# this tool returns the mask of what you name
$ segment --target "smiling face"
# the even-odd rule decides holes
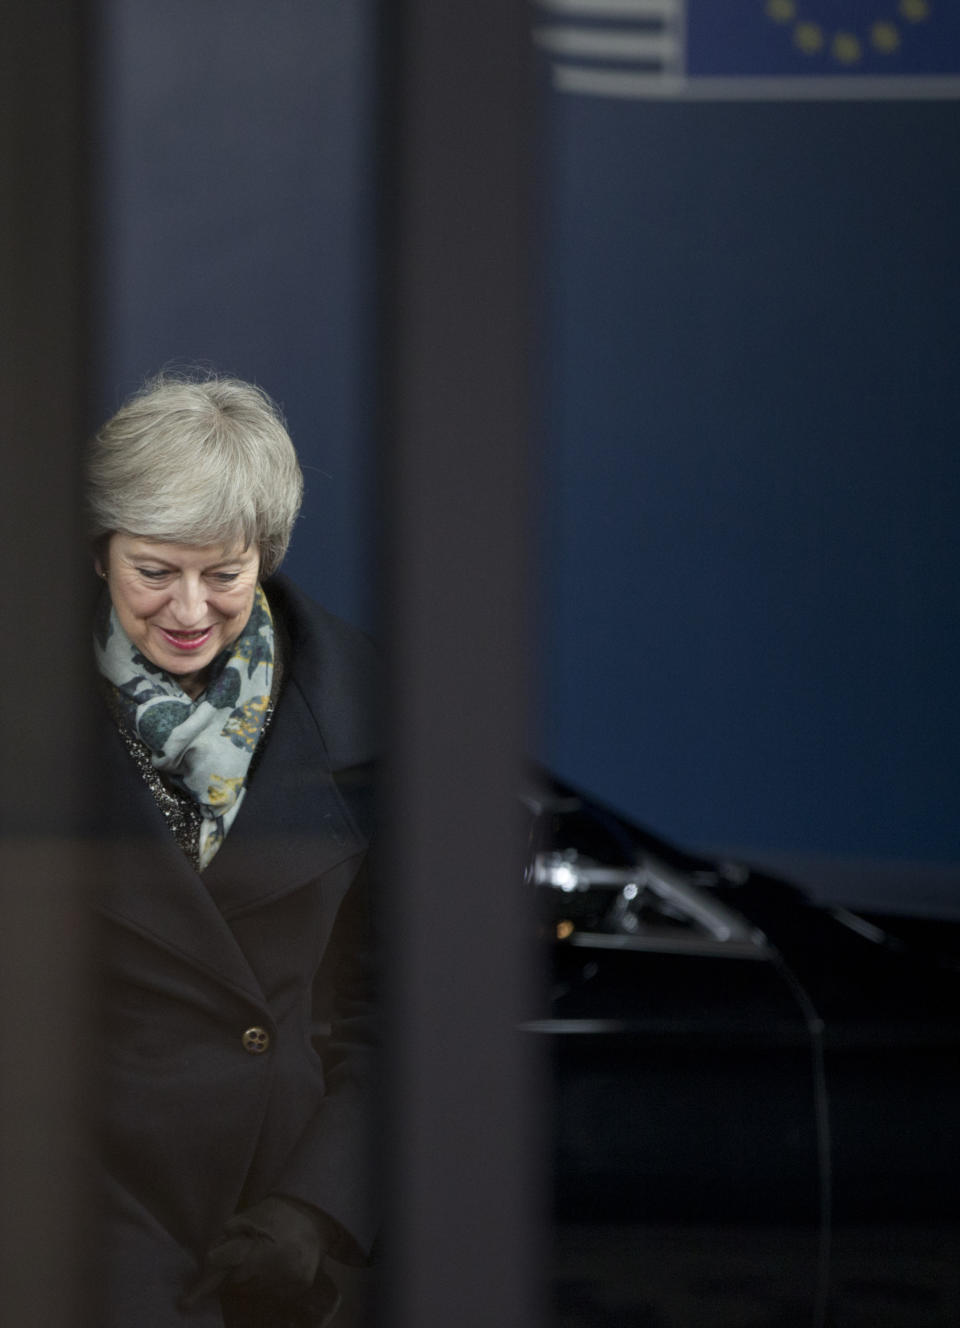
[[[198,696],[205,684],[205,671],[218,654],[237,639],[248,621],[253,605],[259,570],[259,552],[254,548],[203,546],[162,542],[118,532],[109,537],[105,561],[97,564],[99,571],[106,572],[111,597],[119,622],[135,647],[150,661],[177,678],[187,695]]]

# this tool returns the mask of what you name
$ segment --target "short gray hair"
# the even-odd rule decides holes
[[[303,495],[302,473],[280,409],[261,388],[231,377],[163,375],[147,381],[94,436],[87,456],[87,508],[90,537],[96,546],[116,530],[165,543],[258,546],[263,578],[275,572],[284,557]]]

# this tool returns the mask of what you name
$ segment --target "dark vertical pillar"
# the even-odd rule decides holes
[[[84,972],[84,927],[78,901],[79,860],[72,837],[74,803],[79,794],[78,719],[83,710],[76,651],[87,572],[77,538],[76,489],[84,394],[84,5],[40,1],[6,5],[0,56],[0,337],[0,527],[3,539],[0,609],[4,640],[3,686],[0,690],[0,1276],[0,1319],[19,1328],[66,1328],[81,1323],[83,1285],[81,1188],[85,1143],[80,1101],[90,1047]]]
[[[388,1101],[393,1187],[384,1321],[399,1328],[527,1328],[536,1323],[538,1275],[534,1075],[516,1028],[525,1006],[531,974],[526,905],[519,869],[519,780],[523,722],[525,469],[527,402],[529,134],[525,7],[512,0],[411,0],[389,8],[384,31],[387,166],[384,240],[388,257],[384,327],[385,371],[386,617],[391,629],[392,751],[387,785],[390,831],[383,863],[394,891],[388,936],[393,982],[388,998],[395,1072]]]

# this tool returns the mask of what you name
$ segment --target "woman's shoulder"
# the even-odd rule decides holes
[[[283,575],[275,575],[264,586],[273,612],[280,622],[282,634],[289,645],[289,659],[284,661],[284,677],[301,691],[320,728],[335,766],[359,765],[376,758],[380,749],[380,724],[379,703],[382,693],[382,663],[377,647],[366,633],[324,608]]]

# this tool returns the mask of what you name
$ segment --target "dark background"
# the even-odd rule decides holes
[[[847,899],[942,904],[960,900],[954,687],[958,640],[953,581],[958,564],[957,331],[960,107],[954,102],[655,104],[544,94],[540,229],[544,420],[531,519],[541,519],[533,752],[559,773],[657,831],[685,842],[785,864],[818,891]],[[168,363],[202,362],[255,379],[282,402],[306,469],[307,500],[288,563],[292,575],[339,614],[375,628],[374,399],[374,64],[372,4],[349,0],[144,5],[104,0],[99,133],[104,190],[102,416],[146,374]]]

